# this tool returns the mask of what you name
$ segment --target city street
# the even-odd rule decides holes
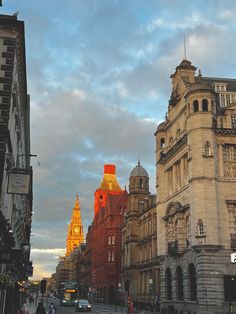
[[[107,313],[107,314],[114,313],[119,314],[123,313],[125,314],[126,312],[126,308],[122,308],[122,313],[120,307],[117,308],[117,311],[115,311],[115,307],[111,305],[101,304],[95,304],[93,305],[92,306],[92,313],[100,314]],[[45,299],[44,305],[47,311],[51,302],[53,302],[55,305],[57,310],[57,314],[61,314],[78,313],[88,313],[86,312],[76,312],[74,307],[72,306],[67,306],[69,307],[63,306],[61,306],[58,299],[48,299],[48,301],[47,303]],[[36,310],[36,308],[34,305],[30,306],[28,305],[29,314],[35,314]]]

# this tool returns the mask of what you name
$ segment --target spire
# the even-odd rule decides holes
[[[83,228],[80,211],[80,207],[78,195],[77,193],[74,207],[72,212],[72,216],[71,221],[68,227],[68,232],[66,244],[67,244],[66,251],[66,256],[67,256],[77,247],[82,243],[84,243],[84,239]]]
[[[184,35],[184,60],[188,59],[186,57],[186,45],[185,32]]]

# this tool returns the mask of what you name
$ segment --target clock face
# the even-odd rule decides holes
[[[76,228],[73,230],[77,233],[80,231],[78,230],[80,229]]]

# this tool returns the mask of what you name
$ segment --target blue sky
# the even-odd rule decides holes
[[[170,76],[184,57],[184,33],[186,37],[187,58],[202,71],[203,76],[229,77],[236,78],[235,40],[236,36],[236,2],[232,0],[225,1],[211,0],[206,1],[172,0],[73,0],[61,1],[3,0],[2,14],[12,14],[18,11],[18,19],[25,21],[28,91],[31,96],[31,141],[32,153],[39,156],[31,161],[34,169],[34,211],[32,231],[32,257],[35,269],[35,278],[51,274],[55,269],[59,255],[63,255],[67,233],[67,225],[70,220],[75,198],[78,192],[85,232],[93,217],[93,195],[102,178],[104,163],[115,163],[117,167],[117,176],[121,186],[128,185],[129,174],[135,165],[139,156],[150,177],[150,191],[155,193],[155,142],[154,133],[158,124],[164,119],[171,90]]]

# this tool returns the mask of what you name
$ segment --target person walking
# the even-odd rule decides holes
[[[129,307],[129,314],[134,314],[134,305],[132,301],[131,300]]]
[[[38,306],[36,310],[36,313],[34,314],[46,314],[46,312],[45,307],[44,307],[42,302],[40,302],[39,301]]]
[[[21,307],[21,308],[18,312],[17,314],[29,314],[27,307],[26,302],[24,302]]]
[[[57,312],[53,302],[52,302],[49,307],[49,309],[48,314],[57,314]]]

